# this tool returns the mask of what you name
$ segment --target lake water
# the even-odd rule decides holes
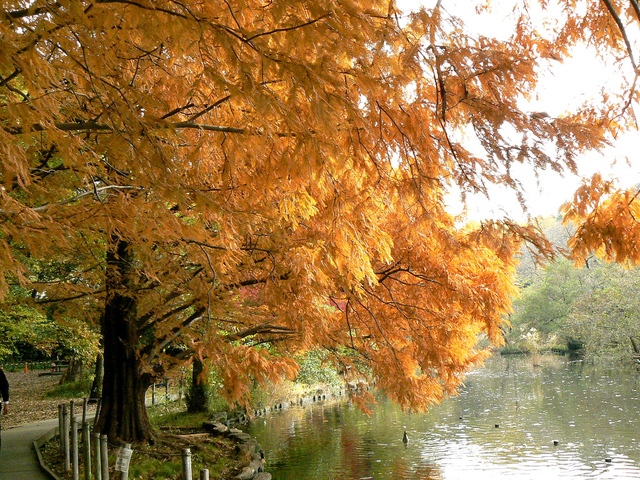
[[[377,479],[419,480],[580,479],[640,479],[640,374],[634,370],[624,371],[600,369],[552,356],[536,366],[526,357],[495,357],[488,360],[486,368],[474,370],[467,377],[466,386],[459,396],[448,399],[425,414],[404,414],[397,406],[382,398],[369,418],[348,402],[328,401],[271,413],[252,421],[248,432],[256,438],[265,450],[267,471],[277,480],[344,480]],[[410,441],[405,445],[402,440],[405,429]]]

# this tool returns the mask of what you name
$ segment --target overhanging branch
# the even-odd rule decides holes
[[[635,73],[637,68],[633,53],[631,44],[629,39],[627,35],[625,27],[622,21],[610,0],[602,0],[605,5],[611,16],[615,22],[622,36],[628,51],[630,61],[631,61]]]
[[[61,206],[75,202],[87,196],[97,196],[109,190],[139,190],[139,187],[114,185],[110,185],[102,187],[96,187],[91,190],[88,190],[68,199],[63,201],[45,204],[40,206],[31,208],[26,207],[24,208],[34,212],[41,212],[53,206]],[[4,210],[0,210],[0,215],[14,215],[20,212],[12,212]]]
[[[54,5],[39,7],[32,6],[24,9],[12,11],[5,11],[4,13],[8,18],[12,19],[19,19],[31,16],[39,15],[45,13],[49,13],[55,9],[59,8],[61,6],[56,2]]]
[[[244,339],[251,336],[262,335],[296,335],[298,332],[287,327],[268,324],[264,324],[249,328],[243,331],[225,335],[223,338],[228,341],[235,341]]]
[[[90,132],[105,132],[109,133],[117,131],[110,125],[93,122],[62,122],[56,123],[49,126],[40,124],[34,124],[27,127],[2,127],[6,132],[13,135],[17,135],[35,132],[40,132],[55,129],[63,131],[92,133]],[[186,129],[196,129],[224,133],[248,133],[248,129],[232,127],[203,124],[187,121],[184,122],[164,123],[165,128]]]

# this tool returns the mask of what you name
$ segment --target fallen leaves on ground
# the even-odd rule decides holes
[[[7,429],[42,420],[52,419],[58,417],[58,404],[70,402],[68,400],[47,398],[46,394],[56,386],[60,379],[60,375],[45,371],[15,372],[4,371],[10,386],[10,401],[8,414],[2,414],[2,428]]]

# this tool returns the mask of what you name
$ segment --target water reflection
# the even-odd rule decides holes
[[[464,391],[457,397],[449,399],[426,414],[403,414],[399,408],[382,398],[373,415],[368,417],[351,405],[340,402],[325,402],[275,413],[252,423],[250,430],[266,450],[267,469],[275,480],[384,479],[412,480],[495,479],[511,478],[544,480],[576,478],[623,479],[640,478],[640,452],[636,444],[640,429],[640,407],[637,372],[605,371],[555,357],[536,368],[525,358],[495,358],[489,359],[486,368],[469,373]],[[410,439],[407,446],[401,441],[405,429]]]

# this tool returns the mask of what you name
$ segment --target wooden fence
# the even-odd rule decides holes
[[[72,480],[80,480],[80,466],[84,467],[84,480],[110,480],[109,459],[109,450],[115,458],[114,469],[119,477],[115,480],[128,480],[129,465],[133,452],[130,444],[119,446],[110,445],[107,440],[107,436],[95,431],[95,422],[98,417],[99,407],[93,420],[87,417],[88,401],[84,399],[82,405],[82,421],[78,420],[75,410],[75,401],[59,405],[59,419],[58,432],[59,446],[63,459],[63,467],[66,472],[71,472]],[[190,448],[182,450],[182,480],[193,480]],[[200,471],[200,480],[209,480],[209,472],[206,468]],[[80,446],[82,446],[82,457],[80,457]]]

